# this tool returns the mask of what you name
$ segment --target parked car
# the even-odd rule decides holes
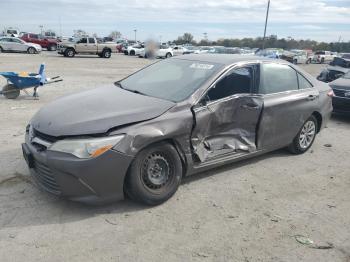
[[[298,67],[281,60],[275,60],[252,56],[203,54],[173,57],[153,64],[117,82],[112,86],[103,87],[61,98],[41,108],[30,121],[26,129],[25,142],[22,146],[24,156],[34,178],[42,188],[53,194],[78,201],[99,203],[123,199],[124,193],[133,199],[149,205],[157,205],[169,199],[177,190],[183,177],[209,169],[285,147],[295,154],[305,153],[312,145],[316,136],[326,124],[332,111],[332,89],[326,84],[318,81]]]
[[[0,53],[3,52],[26,52],[30,54],[40,53],[42,50],[41,46],[37,44],[32,43],[28,43],[19,38],[13,37],[1,37],[0,40]]]
[[[84,37],[75,43],[70,43],[68,42],[64,43],[60,43],[58,46],[58,53],[65,56],[66,57],[73,57],[77,54],[81,54],[85,55],[90,54],[95,54],[102,58],[110,58],[112,53],[112,50],[115,46],[115,51],[117,50],[115,44],[98,43],[96,38],[88,37],[89,38]]]
[[[173,56],[183,55],[184,54],[188,54],[188,50],[189,51],[192,47],[189,47],[190,48],[189,50],[188,47],[186,47],[180,46],[173,46],[172,48]]]
[[[139,56],[142,51],[144,50],[145,46],[146,45],[142,44],[138,43],[139,44],[133,44],[135,45],[128,46],[126,50],[124,50],[124,54],[126,55],[135,56]]]
[[[19,37],[20,33],[20,31],[18,29],[10,27],[11,28],[6,28],[4,31],[4,36],[13,37]]]
[[[317,79],[324,82],[331,82],[341,77],[345,74],[350,71],[350,59],[345,58],[335,57],[331,63],[330,61],[330,65],[323,69]]]
[[[46,48],[49,51],[56,51],[58,42],[56,39],[44,37],[38,34],[28,33],[26,33],[20,38],[26,42],[39,44],[42,48]]]
[[[140,52],[138,56],[142,58],[142,57],[147,58],[152,58],[150,57],[159,58],[169,58],[173,56],[174,56],[173,50],[171,47],[164,45],[160,45],[160,46],[154,49],[150,49],[147,47],[143,48]]]
[[[343,113],[350,113],[350,71],[349,71],[341,77],[330,83],[329,84],[333,90],[334,94],[333,101],[333,106],[334,112]]]
[[[307,51],[303,50],[294,49],[290,51],[295,54],[294,55],[291,62],[294,64],[305,64],[309,63],[309,56]]]
[[[316,51],[312,60],[314,62],[320,63],[324,63],[329,62],[333,60],[335,56],[332,52],[328,51]]]

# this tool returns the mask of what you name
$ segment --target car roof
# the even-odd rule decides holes
[[[273,62],[281,62],[281,60],[268,58],[264,57],[251,55],[229,54],[191,54],[189,55],[185,55],[172,58],[175,59],[180,59],[185,60],[196,61],[212,63],[217,63],[225,65],[229,65],[240,62],[266,62],[264,61]]]

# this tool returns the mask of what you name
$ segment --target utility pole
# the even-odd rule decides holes
[[[135,44],[137,41],[137,29],[132,30],[134,31],[135,35]]]
[[[41,31],[41,36],[43,33],[43,25],[39,25],[39,27]]]
[[[206,32],[203,33],[204,37],[204,39],[207,43],[208,39],[208,33]]]
[[[266,15],[265,26],[264,30],[263,45],[262,49],[265,49],[265,46],[266,32],[268,19],[269,13],[270,4],[270,0],[268,0],[267,10]]]

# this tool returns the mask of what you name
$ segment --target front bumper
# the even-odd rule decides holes
[[[132,157],[116,151],[110,150],[96,158],[90,159],[80,159],[69,154],[39,149],[29,141],[29,137],[26,133],[26,141],[22,146],[23,154],[30,170],[31,174],[39,186],[46,191],[57,196],[67,198],[76,201],[93,204],[100,204],[112,202],[124,199],[124,189],[123,191],[124,180],[129,166],[132,160]]]

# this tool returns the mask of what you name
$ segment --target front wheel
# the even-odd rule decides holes
[[[172,55],[171,53],[167,53],[165,57],[165,58],[169,58],[173,56]]]
[[[30,47],[27,49],[27,53],[30,54],[35,54],[36,53],[36,49],[34,47]]]
[[[182,177],[182,163],[177,151],[173,146],[167,143],[159,143],[142,150],[138,154],[131,165],[125,183],[125,191],[130,198],[141,203],[149,205],[157,205],[162,203],[169,199],[177,190],[180,184]]]
[[[102,54],[102,57],[105,58],[110,58],[111,56],[111,51],[109,50],[104,50]]]
[[[289,147],[289,149],[292,153],[297,154],[302,154],[306,152],[312,145],[316,137],[317,132],[318,128],[318,124],[317,120],[314,116],[310,116],[306,121],[301,129]]]
[[[297,59],[294,59],[293,62],[294,65],[297,65],[298,63]]]
[[[66,57],[74,57],[75,55],[75,51],[72,49],[67,49],[64,53]]]

